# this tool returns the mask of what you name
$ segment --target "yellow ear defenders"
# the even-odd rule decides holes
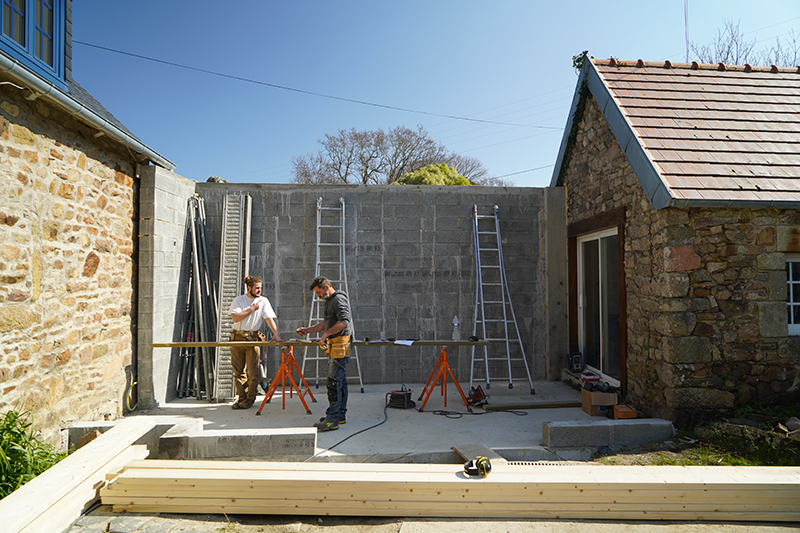
[[[488,458],[481,456],[477,456],[476,459],[468,461],[464,465],[464,471],[467,475],[472,476],[487,477],[491,471],[491,464]]]

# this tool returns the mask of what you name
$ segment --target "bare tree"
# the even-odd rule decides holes
[[[759,63],[765,65],[772,65],[792,67],[800,65],[800,35],[791,30],[785,48],[781,43],[780,39],[776,37],[776,44],[771,48],[763,52],[761,61]]]
[[[419,125],[416,130],[400,126],[386,132],[382,130],[358,131],[354,128],[339,131],[336,135],[326,135],[319,143],[323,146],[317,153],[293,158],[294,183],[313,184],[355,183],[362,184],[392,184],[406,174],[434,164],[446,163],[454,167],[472,183],[482,185],[506,185],[506,183],[488,176],[488,172],[478,159],[448,152],[442,145],[431,139],[423,127]]]
[[[760,50],[756,49],[757,39],[746,40],[739,29],[739,23],[728,20],[724,22],[724,29],[718,30],[714,41],[709,45],[699,45],[695,43],[691,43],[690,47],[700,63],[724,63],[730,65],[742,65],[746,64],[757,65],[796,66],[800,55],[800,37],[791,30],[789,41],[785,47],[781,44],[780,39],[776,37],[776,44],[772,47]]]

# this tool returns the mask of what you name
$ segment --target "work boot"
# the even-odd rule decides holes
[[[238,409],[248,409],[253,406],[255,400],[251,399],[245,399],[245,400],[240,401]]]
[[[335,430],[339,429],[339,425],[335,422],[331,423],[324,419],[325,421],[317,423],[313,425],[319,432],[323,432]]]
[[[339,426],[346,423],[346,419],[343,418],[338,421]],[[320,422],[325,422],[327,421],[327,417],[321,417],[320,420]]]

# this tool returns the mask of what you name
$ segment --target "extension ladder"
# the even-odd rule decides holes
[[[229,310],[232,302],[242,291],[242,281],[249,273],[249,261],[251,226],[252,198],[248,195],[226,194],[224,200],[221,237],[221,248],[218,290],[219,294],[219,314],[217,325],[216,338],[221,342],[223,334],[232,331],[233,323]],[[214,399],[218,401],[226,401],[236,396],[230,354],[230,347],[218,347],[215,368]]]
[[[473,345],[470,378],[470,388],[475,380],[476,363],[482,363],[487,390],[491,386],[492,372],[499,372],[500,367],[507,366],[509,388],[513,388],[512,362],[521,361],[525,369],[531,389],[531,394],[535,393],[527,359],[525,354],[511,301],[504,265],[498,206],[494,206],[490,215],[479,215],[477,204],[472,207],[473,237],[473,245],[475,256],[476,288],[473,334],[483,339],[504,345],[506,354],[490,356],[490,346],[482,346],[483,356],[475,351],[482,349]],[[502,364],[496,363],[490,365],[490,361],[502,361]]]
[[[317,239],[315,277],[324,276],[329,279],[334,288],[338,287],[350,297],[347,281],[345,243],[345,202],[341,196],[337,206],[331,207],[323,206],[323,200],[320,196],[317,201],[316,214],[317,225],[316,229]],[[301,374],[306,375],[306,362],[313,362],[315,368],[314,377],[315,387],[319,389],[320,367],[320,361],[325,361],[324,368],[324,377],[327,376],[328,357],[322,352],[321,348],[304,346]],[[325,302],[314,294],[307,326],[312,326],[324,320],[324,310]],[[364,392],[360,366],[355,344],[351,351],[351,359],[355,361],[361,392]],[[321,332],[310,335],[309,340],[318,340],[321,336]],[[355,331],[354,326],[351,338],[355,339]]]

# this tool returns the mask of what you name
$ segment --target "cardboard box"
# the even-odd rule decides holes
[[[637,411],[633,408],[628,405],[623,404],[619,404],[614,406],[613,410],[614,420],[623,419],[637,418]]]
[[[581,392],[582,409],[588,414],[594,416],[605,416],[606,412],[605,407],[616,405],[618,401],[617,393],[590,392],[583,388]]]

